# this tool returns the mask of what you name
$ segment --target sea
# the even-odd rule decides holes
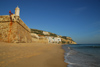
[[[64,58],[65,58],[65,62],[69,64],[68,65],[67,67],[100,67],[100,44],[74,44],[76,45],[73,44],[71,45],[62,45],[62,47],[65,51]]]

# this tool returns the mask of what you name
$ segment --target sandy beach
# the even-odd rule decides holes
[[[0,43],[0,67],[66,67],[67,65],[64,61],[64,51],[61,46],[62,45],[54,44],[49,44],[33,43]]]

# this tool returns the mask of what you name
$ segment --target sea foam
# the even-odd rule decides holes
[[[100,48],[97,48],[97,46],[95,44],[96,48],[94,47],[90,47],[94,45],[63,45],[63,49],[66,51],[65,54],[65,62],[68,63],[68,67],[100,67],[100,56],[99,58],[100,54]],[[100,46],[99,44],[98,46]]]

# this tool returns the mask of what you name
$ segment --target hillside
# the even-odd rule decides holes
[[[49,33],[48,31],[49,35],[45,35],[43,34],[43,30],[33,29],[31,29],[31,33],[35,33],[39,35],[48,36],[58,37],[56,36],[58,35],[50,32]],[[46,31],[45,30],[45,32],[46,32]]]
[[[45,31],[36,29],[31,29],[31,33],[34,33],[40,36],[47,36],[56,37],[60,37],[62,41],[61,43],[64,44],[76,44],[75,40],[74,42],[73,39],[70,37],[64,36],[60,36],[54,33],[49,32]],[[46,34],[43,33],[45,32]]]

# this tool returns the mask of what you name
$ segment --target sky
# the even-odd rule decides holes
[[[79,44],[97,44],[99,43],[100,45],[100,0],[0,0],[0,15],[9,15],[9,11],[10,9],[12,13],[15,13],[15,8],[18,6],[20,9],[20,17],[29,28],[37,29],[46,31],[54,33],[58,35],[66,36],[70,37],[76,42]]]

